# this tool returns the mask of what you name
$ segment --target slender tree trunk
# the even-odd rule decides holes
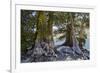
[[[72,37],[72,29],[71,24],[67,24],[66,27],[67,28],[66,33],[66,40],[65,45],[72,47],[73,46]]]
[[[73,33],[73,28],[74,30],[73,22],[74,24],[73,20],[72,13],[68,13],[69,16],[68,23],[66,26],[66,40],[65,45],[72,47],[73,45],[73,37],[72,39]]]
[[[80,27],[81,31],[80,29],[79,36],[79,46],[82,50],[83,48],[83,43],[85,42],[84,33],[84,23],[82,23]]]

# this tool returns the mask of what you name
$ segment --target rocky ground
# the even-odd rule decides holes
[[[53,48],[48,48],[48,46],[44,45],[45,46],[40,46],[39,44],[33,48],[28,49],[27,53],[23,55],[21,55],[21,63],[37,62],[41,62],[52,61],[61,61],[76,60],[89,60],[90,58],[90,54],[88,50],[87,49],[83,49],[82,48],[81,53],[79,53],[73,49],[73,47],[64,46],[60,46],[52,49]]]

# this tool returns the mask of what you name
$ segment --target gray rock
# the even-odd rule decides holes
[[[81,50],[80,48],[81,52],[82,53],[78,53],[75,48],[75,51],[74,48],[72,48],[65,46],[59,46],[61,47],[57,48],[57,57],[58,55],[57,60],[77,60],[81,59],[85,60],[89,59],[89,51],[85,49]]]
[[[21,56],[22,58],[21,62],[23,63],[32,62],[39,62],[54,61],[64,61],[69,60],[67,61],[72,60],[88,60],[90,58],[90,54],[88,50],[84,49],[81,50],[82,54],[81,54],[77,51],[75,50],[77,49],[73,50],[75,49],[67,46],[61,46],[57,48],[53,49],[55,48],[50,48],[46,45],[45,45],[43,42],[44,46],[39,45],[41,44],[35,44],[38,45],[33,48],[35,49],[32,49],[28,50],[27,54],[25,56]]]
[[[57,47],[57,51],[61,52],[62,53],[67,53],[65,54],[69,53],[73,53],[73,52],[72,48],[66,46],[62,46],[58,48]]]

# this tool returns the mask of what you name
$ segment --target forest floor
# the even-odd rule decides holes
[[[32,48],[28,50],[26,54],[21,55],[21,63],[26,63],[37,62],[41,62],[56,61],[64,61],[79,60],[89,60],[90,58],[90,54],[89,50],[85,49],[81,49],[82,53],[82,54],[77,53],[74,49],[73,51],[73,48],[68,46],[60,45],[62,46],[58,45],[53,49],[52,48],[48,48],[48,46],[44,47],[46,48],[39,46],[41,45],[37,44],[38,46],[33,49]],[[43,43],[42,41],[41,43]]]

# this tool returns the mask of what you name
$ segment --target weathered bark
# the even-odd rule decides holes
[[[37,29],[36,32],[37,30],[37,39],[38,41],[42,41],[45,37],[46,32],[45,34],[46,31],[45,30],[46,26],[45,28],[46,21],[46,17],[44,13],[45,12],[40,11],[38,12],[38,16],[37,27],[36,25]]]
[[[79,46],[78,41],[76,38],[75,34],[74,21],[72,14],[70,13],[71,22],[72,26],[72,35],[73,45],[72,49],[73,47],[74,52],[78,54],[83,56],[83,59],[87,59],[87,58],[82,51]]]
[[[73,37],[73,32],[74,26],[73,25],[74,21],[73,18],[72,13],[68,13],[69,17],[67,24],[68,23],[66,26],[66,38],[65,45],[68,46],[72,47],[73,45],[73,40],[72,35]]]
[[[47,39],[50,43],[52,45],[50,45],[53,49],[54,47],[53,34],[52,27],[53,29],[53,22],[52,18],[53,14],[54,13],[50,12],[48,14],[49,17],[47,27]]]
[[[38,13],[38,19],[37,23],[38,21],[37,28],[37,40],[42,41],[49,41],[47,42],[52,41],[53,41],[53,37],[52,32],[53,22],[51,18],[52,17],[52,13],[51,12],[49,13],[48,14],[49,17],[47,22],[47,17],[47,15],[46,17],[45,12],[41,12],[43,11],[39,12]]]
[[[66,40],[65,45],[68,46],[72,47],[73,46],[72,37],[72,29],[71,24],[67,24],[66,27],[67,28],[66,33]]]
[[[52,60],[52,57],[53,59],[55,55],[54,48],[53,38],[52,31],[52,25],[53,27],[51,19],[52,14],[49,14],[49,18],[47,22],[47,17],[45,13],[46,12],[39,11],[38,14],[37,27],[36,25],[37,30],[36,28],[36,34],[35,47],[34,46],[32,57],[33,55],[33,61],[43,61]],[[47,58],[49,59],[44,59]]]
[[[78,54],[82,54],[82,52],[79,47],[78,42],[75,35],[75,33],[74,22],[74,18],[71,12],[70,14],[69,12],[71,24],[72,29],[71,27],[72,31],[71,29],[72,36],[71,34],[73,45],[73,47],[72,47],[74,51],[78,53]]]
[[[79,38],[79,46],[82,50],[83,48],[83,46],[85,42],[84,34],[85,26],[84,28],[84,23],[82,23],[80,27]]]

